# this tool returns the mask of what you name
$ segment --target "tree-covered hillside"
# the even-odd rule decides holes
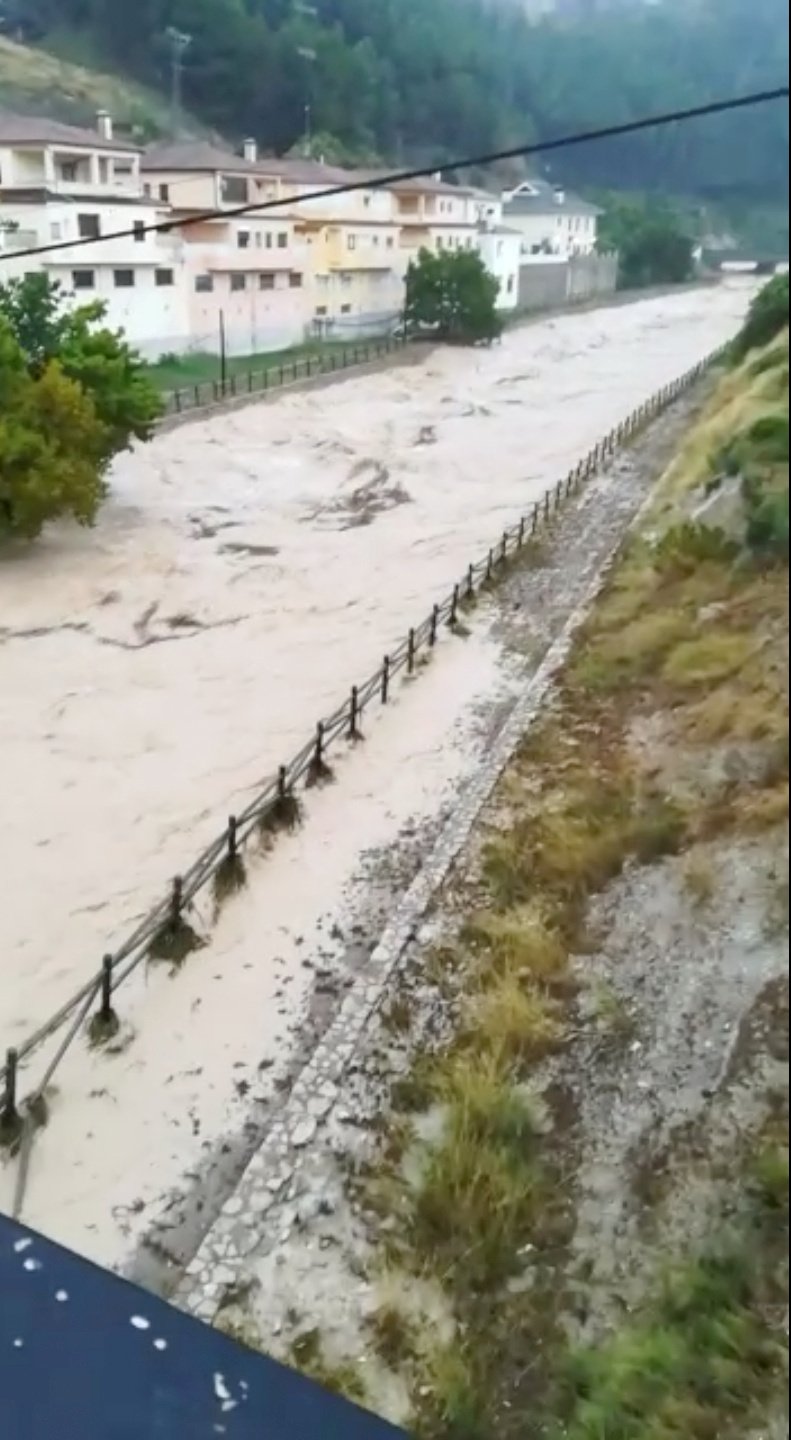
[[[436,160],[665,110],[783,81],[788,72],[788,35],[782,0],[666,0],[655,6],[632,6],[576,22],[531,24],[520,8],[490,0],[157,0],[0,0],[6,31],[57,44],[77,32],[91,54],[140,80],[164,86],[170,70],[166,30],[173,25],[193,38],[185,59],[185,102],[201,119],[237,140],[250,132],[270,148],[283,152],[300,140],[309,102],[315,131],[335,136],[349,155]],[[579,183],[778,200],[786,193],[788,118],[781,105],[757,112],[698,123],[686,128],[568,152],[562,163],[563,174]]]

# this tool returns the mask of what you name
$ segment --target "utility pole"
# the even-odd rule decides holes
[[[192,36],[171,26],[164,34],[170,47],[172,84],[171,97],[171,126],[174,139],[178,136],[181,121],[182,105],[184,61],[187,51],[192,43]]]
[[[303,142],[305,158],[310,158],[312,142],[313,114],[313,101],[312,66],[317,62],[317,54],[315,50],[305,47],[300,47],[297,53],[306,63],[306,101],[304,109],[304,137]]]

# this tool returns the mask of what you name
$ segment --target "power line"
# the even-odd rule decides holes
[[[279,200],[249,203],[225,209],[216,209],[175,220],[67,241],[60,241],[12,253],[15,261],[55,253],[78,250],[104,242],[135,238],[148,234],[166,234],[217,219],[231,219],[253,214],[257,215],[291,206],[317,201],[363,190],[383,189],[410,181],[431,178],[436,174],[437,166],[427,166],[358,180]],[[686,109],[654,115],[642,119],[454,161],[442,166],[442,170],[453,171],[470,168],[481,168],[505,161],[564,149],[583,144],[612,139],[645,131],[746,109],[789,98],[789,87],[787,85]],[[0,254],[0,262],[13,257]]]

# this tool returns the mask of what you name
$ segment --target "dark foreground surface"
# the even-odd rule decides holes
[[[328,1393],[281,1366],[198,1323],[137,1288],[0,1215],[0,1432],[3,1440],[212,1440],[221,1435],[233,1440],[403,1440],[403,1433]]]

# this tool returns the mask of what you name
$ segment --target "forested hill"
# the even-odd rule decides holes
[[[634,5],[575,22],[531,24],[519,7],[494,0],[277,0],[0,0],[5,32],[59,45],[79,34],[84,53],[139,80],[163,87],[168,80],[167,28],[172,25],[192,36],[185,72],[185,102],[201,119],[236,140],[250,133],[279,153],[292,147],[303,133],[306,101],[311,98],[314,130],[335,138],[347,157],[436,160],[626,119],[785,81],[788,70],[788,36],[784,0],[667,0],[652,6]],[[582,183],[777,202],[787,193],[788,112],[780,104],[761,111],[697,123],[684,129],[570,151],[558,165],[566,178]]]

